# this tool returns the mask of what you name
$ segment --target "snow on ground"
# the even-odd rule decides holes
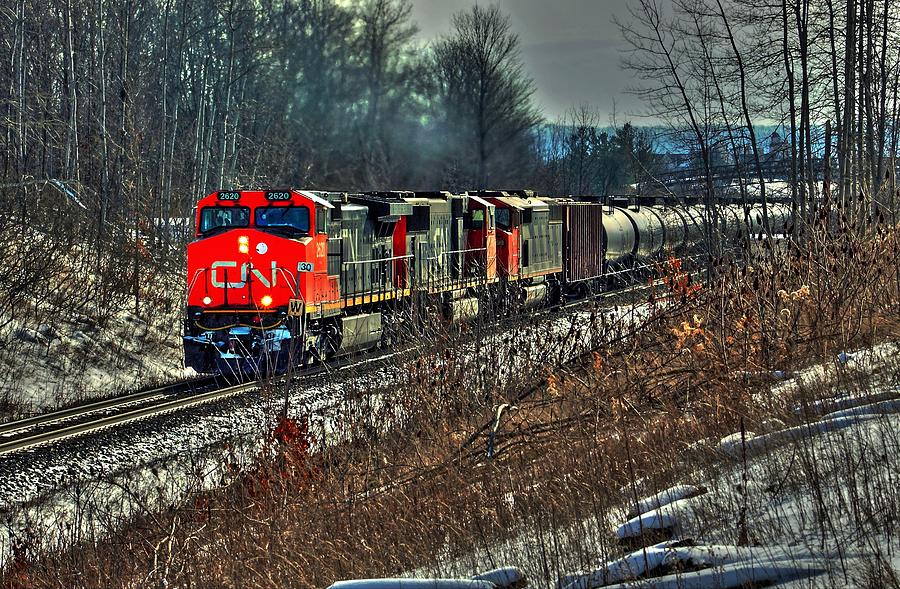
[[[475,547],[468,555],[447,557],[436,567],[415,571],[409,576],[466,578],[473,571],[500,565],[519,567],[533,586],[561,589],[590,589],[605,587],[672,589],[693,588],[734,588],[772,586],[793,588],[858,586],[867,587],[896,586],[900,573],[900,531],[896,524],[900,515],[900,392],[893,385],[896,378],[895,343],[836,357],[835,363],[813,367],[772,389],[780,394],[805,382],[822,386],[837,375],[860,377],[860,389],[849,388],[819,405],[819,409],[804,425],[777,429],[760,434],[731,435],[710,452],[709,461],[696,465],[681,484],[651,494],[615,514],[602,514],[558,530],[521,528],[506,541]]]
[[[367,579],[334,582],[328,589],[520,589],[527,586],[527,579],[516,567],[503,567],[478,574],[469,579],[417,579],[405,578]]]
[[[166,382],[181,377],[183,372],[179,317],[177,313],[161,316],[149,321],[139,318],[127,310],[117,312],[103,327],[87,315],[77,314],[33,327],[13,319],[0,333],[0,339],[7,342],[7,353],[0,355],[0,398],[10,399],[17,413],[31,414],[46,412],[81,399],[113,395],[118,391],[135,389],[156,382]],[[0,421],[9,419],[0,409]]]
[[[0,512],[7,524],[0,532],[0,565],[10,557],[14,539],[41,539],[45,548],[64,545],[74,539],[104,535],[104,521],[120,521],[144,509],[155,510],[180,501],[186,493],[212,488],[226,481],[235,468],[247,465],[263,451],[263,432],[272,431],[272,417],[285,401],[256,394],[164,416],[76,439],[64,446],[40,448],[0,458]],[[311,381],[289,398],[291,414],[297,416],[315,411],[326,411],[326,407],[340,398],[348,379],[324,378]],[[314,432],[322,424],[313,424]]]
[[[40,538],[50,546],[60,546],[77,538],[103,534],[103,521],[118,521],[147,507],[152,510],[179,502],[186,494],[221,485],[233,472],[233,467],[251,464],[264,449],[264,438],[273,428],[273,419],[284,404],[284,398],[257,393],[149,420],[78,439],[59,447],[40,448],[0,458],[0,514],[8,524],[0,529],[0,567],[10,556],[14,540]],[[341,436],[348,412],[359,412],[359,404],[347,401],[348,391],[372,391],[407,381],[416,359],[397,363],[396,354],[388,354],[383,360],[367,361],[364,372],[358,365],[304,379],[288,396],[289,416],[309,419],[310,432],[321,445]],[[524,377],[522,368],[532,360],[519,345],[520,338],[533,341],[536,333],[549,340],[564,338],[572,345],[559,348],[560,362],[595,342],[597,334],[587,327],[592,314],[583,310],[541,315],[539,319],[505,332],[491,331],[485,338],[461,345],[458,353],[474,366],[489,361],[504,370],[489,374],[490,378]],[[627,325],[644,320],[650,312],[646,305],[618,307],[605,311],[607,322]],[[463,386],[484,386],[485,370],[462,370]],[[521,337],[508,337],[513,330]],[[377,403],[371,396],[366,402]]]
[[[790,184],[788,181],[774,180],[767,180],[765,184],[768,199],[779,198],[791,198],[791,193]],[[750,182],[744,185],[748,201],[755,202],[761,199],[760,183],[756,182]],[[740,194],[740,186],[737,184],[731,184],[725,188],[729,190],[735,195]]]
[[[639,587],[739,587],[751,583],[789,587],[826,586],[848,580],[862,581],[872,565],[882,560],[900,571],[900,539],[888,524],[897,514],[900,478],[900,417],[888,407],[885,415],[875,404],[864,407],[867,415],[853,415],[839,427],[832,427],[833,418],[826,416],[803,427],[802,435],[779,436],[780,432],[752,438],[747,443],[767,437],[767,453],[747,460],[725,460],[729,467],[705,482],[709,492],[661,505],[621,524],[615,531],[619,540],[633,540],[652,531],[673,539],[647,549],[650,561],[645,561],[643,549],[560,584],[570,589],[584,589],[609,586],[650,573],[655,577]]]
[[[180,319],[184,287],[183,277],[177,270],[177,256],[171,258],[175,266],[162,267],[149,251],[161,256],[165,247],[143,238],[133,256],[126,250],[134,236],[108,234],[109,240],[98,249],[94,234],[86,242],[66,229],[59,234],[47,232],[47,228],[17,224],[0,226],[0,236],[6,247],[0,266],[0,421],[50,410],[88,398],[110,396],[118,392],[181,376]],[[129,275],[139,253],[139,269],[142,279],[138,293]]]

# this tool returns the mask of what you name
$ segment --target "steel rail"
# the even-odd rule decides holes
[[[16,431],[37,426],[50,424],[56,421],[78,417],[102,410],[113,409],[120,406],[143,401],[148,401],[154,398],[178,393],[184,390],[209,386],[215,384],[215,377],[202,377],[191,380],[183,381],[152,389],[96,401],[30,417],[0,424],[0,437]]]
[[[206,377],[178,383],[168,386],[32,417],[4,424],[0,430],[7,438],[11,434],[14,438],[0,443],[0,456],[104,429],[109,427],[122,425],[146,418],[182,410],[260,389],[273,382],[279,382],[299,377],[307,377],[392,355],[394,351],[378,350],[378,352],[355,357],[341,357],[325,364],[319,364],[294,370],[287,374],[278,376],[271,380],[258,380],[211,390],[203,390],[169,400],[164,399],[182,392],[187,388],[205,388],[216,384],[216,377]],[[58,421],[84,417],[99,410],[113,409],[145,400],[147,405],[118,413],[33,433],[16,434],[11,432],[53,424]],[[161,396],[163,402],[150,402]]]
[[[59,441],[86,433],[93,432],[109,427],[122,425],[148,417],[159,415],[173,411],[182,410],[198,405],[227,398],[260,387],[257,381],[206,392],[157,404],[153,404],[148,406],[86,422],[18,438],[0,444],[0,455],[35,447],[46,443]]]

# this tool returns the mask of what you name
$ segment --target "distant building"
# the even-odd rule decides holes
[[[712,168],[719,168],[734,165],[733,154],[729,151],[728,147],[724,142],[720,142],[711,146],[709,149],[710,164]]]
[[[767,161],[782,161],[786,159],[787,143],[780,135],[777,131],[774,131],[769,138],[769,144],[767,154]]]

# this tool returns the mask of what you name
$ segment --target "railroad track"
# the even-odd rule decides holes
[[[198,403],[206,401],[218,390],[224,391],[215,377],[203,377],[90,403],[0,424],[0,455],[27,449],[49,442],[61,440],[91,431],[126,423],[151,415],[158,410],[174,409],[188,405],[193,399]]]
[[[179,411],[233,397],[259,389],[262,385],[259,381],[223,386],[219,378],[203,377],[100,401],[0,424],[0,456],[31,449],[135,422],[142,419]],[[360,365],[402,352],[415,345],[386,350],[381,350],[352,357],[342,357],[330,362],[300,369],[287,376],[276,377],[273,382],[306,377],[354,365]],[[627,295],[657,287],[657,283],[634,285],[544,309],[541,314],[573,308],[589,303]]]
[[[156,398],[142,399],[145,403],[141,406],[133,407],[141,402],[137,400],[122,401],[117,404],[107,402],[97,403],[100,407],[95,408],[89,405],[48,414],[6,424],[0,429],[0,437],[12,437],[0,443],[0,455],[24,450],[52,442],[57,442],[87,433],[96,432],[109,427],[119,426],[148,417],[185,409],[198,405],[230,397],[258,387],[256,382],[197,392],[180,397],[170,389],[166,392],[158,392]],[[85,420],[84,418],[100,411],[117,411],[111,415],[105,415]],[[51,428],[34,432],[48,426]]]
[[[0,424],[0,456],[22,451],[127,424],[151,417],[184,410],[201,405],[223,400],[259,389],[264,385],[262,381],[252,381],[239,384],[223,385],[220,378],[211,376],[184,381],[161,387]],[[394,354],[396,350],[379,350],[374,353],[353,357],[339,358],[325,364],[319,364],[295,370],[291,374],[277,377],[268,382],[279,383],[289,379],[304,378],[356,364],[373,361]]]

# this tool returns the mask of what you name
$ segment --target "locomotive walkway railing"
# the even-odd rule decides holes
[[[428,292],[436,292],[450,289],[467,288],[488,284],[487,275],[487,248],[469,248],[465,249],[447,251],[435,256],[425,259],[431,262],[437,262],[438,272],[428,277],[425,285]],[[446,263],[441,262],[445,259],[452,256],[457,256]]]
[[[405,296],[415,289],[434,293],[448,290],[477,287],[487,284],[487,248],[469,248],[443,252],[439,255],[423,258],[425,264],[415,265],[413,255],[395,256],[366,260],[341,262],[340,281],[341,303],[345,306],[372,304]]]
[[[359,304],[369,304],[395,298],[401,293],[407,290],[401,282],[395,279],[399,276],[405,276],[404,281],[408,280],[411,255],[405,255],[380,258],[372,260],[360,260],[341,263],[340,286],[341,296],[343,307]],[[403,269],[403,275],[398,271],[399,267]],[[357,269],[361,267],[362,271]]]

